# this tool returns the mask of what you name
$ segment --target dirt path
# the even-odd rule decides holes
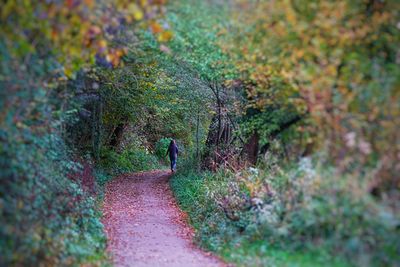
[[[186,267],[193,266],[225,266],[221,262],[196,248],[191,241],[193,234],[191,230],[185,223],[184,215],[177,207],[168,185],[169,172],[163,171],[152,171],[143,173],[122,175],[107,184],[104,207],[104,222],[108,241],[108,249],[113,256],[114,266],[182,266]]]

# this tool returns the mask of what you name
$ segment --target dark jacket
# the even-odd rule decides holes
[[[176,159],[178,155],[179,151],[178,150],[178,146],[177,148],[176,144],[172,144],[168,147],[167,154],[168,156],[168,153],[171,160],[173,159]]]

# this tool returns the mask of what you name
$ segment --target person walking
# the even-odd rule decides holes
[[[173,173],[176,169],[176,162],[178,154],[178,148],[176,144],[175,140],[172,139],[170,143],[167,151],[166,156],[169,154],[169,156],[171,164],[171,170]]]

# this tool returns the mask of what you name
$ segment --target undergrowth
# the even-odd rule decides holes
[[[171,186],[182,209],[189,213],[190,221],[196,230],[196,239],[201,246],[220,255],[226,260],[243,266],[395,266],[399,261],[399,220],[398,215],[371,197],[360,184],[359,177],[338,177],[335,173],[335,169],[320,165],[305,157],[298,163],[287,169],[283,169],[272,159],[258,168],[251,168],[237,173],[221,170],[215,173],[194,171],[190,165],[181,168],[171,181]]]
[[[105,251],[105,237],[102,224],[100,220],[101,214],[97,197],[84,190],[79,180],[74,179],[70,176],[77,174],[82,167],[79,163],[72,161],[69,156],[62,140],[54,133],[39,136],[32,132],[26,130],[23,137],[16,132],[7,133],[0,130],[1,137],[6,139],[7,147],[0,150],[1,167],[2,171],[0,178],[0,222],[2,226],[0,232],[0,266],[67,266],[85,264],[95,266],[106,265],[108,260]]]
[[[161,167],[160,163],[157,157],[149,152],[144,148],[138,147],[128,147],[120,153],[114,150],[110,149],[103,149],[100,156],[101,158],[99,165],[100,171],[98,171],[98,179],[100,184],[103,184],[110,179],[110,177],[118,175],[129,172],[134,172],[150,170],[157,169]]]
[[[10,57],[9,52],[0,41],[0,56],[3,60],[0,66],[0,73],[6,74],[9,79],[1,79],[0,87],[5,89],[1,92],[0,103],[3,108],[0,124],[0,266],[69,266],[88,265],[93,266],[108,265],[108,260],[105,251],[106,241],[101,220],[101,212],[96,194],[84,188],[82,171],[83,166],[73,148],[68,146],[65,137],[64,126],[76,112],[72,108],[60,113],[59,106],[62,98],[57,95],[61,90],[54,89],[51,94],[43,85],[50,72],[56,72],[57,64],[52,58],[40,59],[37,55],[30,57],[28,64],[33,67],[24,71],[24,80],[20,77],[15,69],[20,65]],[[12,90],[9,83],[17,85],[19,91]],[[31,84],[26,81],[38,81]]]

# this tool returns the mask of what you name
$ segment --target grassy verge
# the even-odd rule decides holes
[[[258,169],[254,169],[236,174],[222,171],[215,173],[199,173],[187,168],[177,173],[171,180],[171,186],[181,208],[188,213],[191,223],[196,230],[196,240],[200,246],[216,253],[227,261],[242,266],[395,266],[398,258],[396,252],[398,231],[395,225],[397,220],[393,214],[387,213],[382,217],[384,209],[368,196],[361,193],[362,189],[355,187],[353,179],[348,181],[343,177],[334,181],[329,171],[315,170],[301,165],[290,171],[268,169],[268,173]]]
[[[237,245],[223,247],[219,254],[228,262],[234,263],[238,266],[264,266],[297,267],[307,267],[311,266],[320,267],[333,266],[331,267],[348,266],[352,266],[342,258],[335,258],[329,255],[326,250],[320,249],[301,251],[285,250],[284,248],[270,247],[267,246],[265,241],[261,240],[256,241],[245,241]]]
[[[238,266],[296,266],[300,267],[311,266],[352,266],[342,259],[336,259],[332,257],[323,249],[317,250],[312,250],[294,251],[290,249],[287,250],[269,245],[267,240],[253,240],[245,234],[241,234],[237,233],[238,226],[224,218],[224,214],[212,201],[208,196],[205,191],[204,183],[206,183],[205,177],[200,174],[193,172],[186,172],[175,175],[171,181],[171,186],[174,193],[181,208],[189,214],[190,222],[194,227],[196,231],[196,240],[200,246],[217,254],[223,258],[226,262],[234,263]],[[218,187],[218,181],[213,185]]]

